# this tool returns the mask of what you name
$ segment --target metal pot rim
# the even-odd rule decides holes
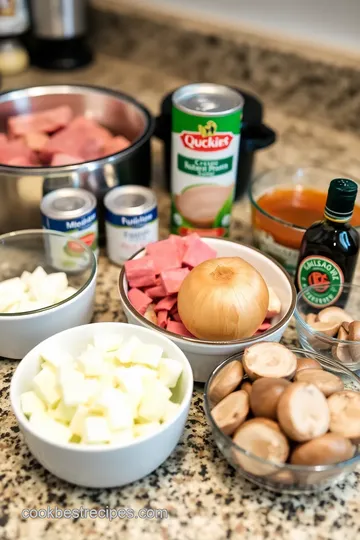
[[[46,85],[42,85],[18,88],[6,91],[0,93],[0,104],[7,101],[5,98],[11,94],[19,94],[31,90],[35,96],[43,94],[35,92],[50,89],[56,90],[60,93],[66,93],[68,89],[77,90],[92,90],[99,93],[108,95],[114,98],[131,103],[141,111],[145,115],[146,125],[143,134],[128,148],[100,159],[87,161],[72,165],[62,166],[23,167],[0,164],[0,172],[11,174],[18,174],[24,176],[33,176],[62,172],[68,173],[77,172],[82,169],[88,169],[95,166],[97,168],[116,161],[120,156],[128,157],[147,140],[151,137],[155,129],[155,119],[148,109],[134,98],[127,94],[120,91],[94,85],[74,84],[50,84]]]

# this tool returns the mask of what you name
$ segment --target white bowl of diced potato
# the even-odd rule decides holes
[[[93,314],[97,268],[96,258],[91,248],[79,240],[51,230],[24,230],[0,236],[0,356],[16,359],[20,359],[39,343],[54,334],[72,327],[89,323]],[[67,248],[71,245],[72,251]]]
[[[193,380],[191,367],[183,352],[170,340],[159,333],[138,326],[122,323],[95,323],[66,330],[49,338],[30,351],[20,363],[11,381],[10,396],[12,408],[30,451],[45,468],[60,478],[74,484],[96,488],[118,487],[135,481],[148,475],[164,462],[176,447],[184,428],[192,396]]]

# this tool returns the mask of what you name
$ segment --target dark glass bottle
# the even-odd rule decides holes
[[[298,291],[312,285],[318,285],[309,292],[304,292],[304,298],[311,306],[322,308],[334,304],[344,307],[348,296],[341,289],[340,284],[346,282],[351,283],[357,262],[359,247],[359,234],[349,223],[353,213],[358,187],[354,181],[347,179],[333,179],[330,184],[324,214],[324,219],[313,224],[306,231],[302,241],[296,273],[295,283]]]

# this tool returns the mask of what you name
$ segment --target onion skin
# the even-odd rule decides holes
[[[199,339],[219,341],[235,340],[249,337],[253,335],[262,323],[268,310],[269,296],[267,285],[258,271],[251,265],[239,257],[225,257],[207,260],[196,267],[190,272],[181,285],[178,296],[178,312],[186,328]]]

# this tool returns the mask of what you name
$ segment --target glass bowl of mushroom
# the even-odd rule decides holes
[[[260,342],[227,359],[214,370],[206,384],[204,396],[204,409],[216,444],[229,463],[246,479],[269,490],[286,493],[307,493],[319,491],[341,481],[360,464],[360,378],[345,366],[319,354],[293,348],[288,348],[278,343]]]
[[[314,351],[343,364],[353,371],[360,371],[360,285],[346,283],[335,285],[312,285],[300,291],[297,297],[297,302],[295,312],[296,327],[300,343],[303,348],[310,351]],[[329,303],[324,307],[318,305],[319,299]]]

